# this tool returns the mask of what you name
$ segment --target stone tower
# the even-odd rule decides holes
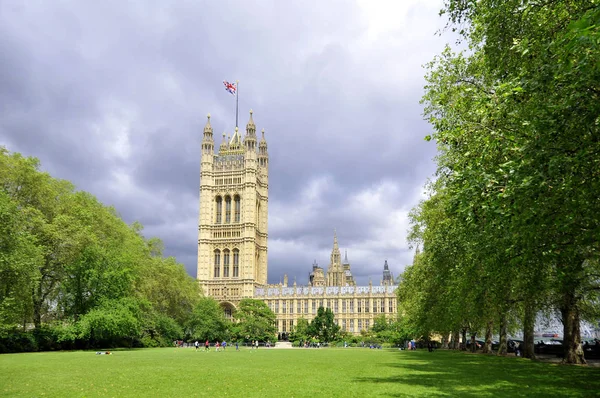
[[[226,313],[237,305],[242,298],[252,298],[256,287],[264,287],[267,282],[268,181],[268,151],[263,129],[261,139],[257,146],[256,127],[250,110],[250,118],[246,126],[246,133],[244,139],[236,127],[233,137],[224,137],[216,155],[214,151],[213,129],[210,123],[210,114],[204,129],[202,144],[200,183],[200,203],[197,278],[205,294],[211,296],[220,301],[225,308]]]

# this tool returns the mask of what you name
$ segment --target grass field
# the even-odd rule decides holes
[[[197,352],[192,348],[163,348],[117,351],[110,355],[97,355],[93,352],[55,352],[0,355],[0,396],[23,397],[205,397],[372,397],[380,396],[405,397],[433,396],[500,397],[538,396],[551,397],[583,397],[600,396],[600,368],[574,367],[535,362],[514,357],[502,358],[447,351],[419,352],[359,349],[295,349],[291,350],[261,349],[254,351],[245,348],[238,352],[233,349],[222,352]]]

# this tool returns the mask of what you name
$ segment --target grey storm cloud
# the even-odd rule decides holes
[[[235,102],[222,86],[222,80],[240,80],[240,128],[244,130],[251,107],[258,129],[265,128],[270,156],[269,237],[269,282],[278,282],[285,273],[304,284],[313,260],[327,266],[335,227],[342,250],[346,249],[359,283],[378,282],[386,258],[396,275],[413,259],[405,238],[409,224],[407,214],[423,196],[424,184],[434,170],[435,146],[422,140],[431,128],[422,120],[423,65],[440,52],[448,38],[434,35],[445,23],[437,16],[442,0],[373,1],[179,1],[175,2],[65,1],[57,2],[5,0],[0,2],[0,143],[10,150],[40,158],[43,168],[57,177],[67,179],[115,208],[127,222],[141,221],[146,236],[156,236],[164,240],[166,254],[175,256],[194,277],[196,268],[200,142],[208,112],[219,144],[221,132],[233,133]]]

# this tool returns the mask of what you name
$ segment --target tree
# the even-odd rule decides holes
[[[470,2],[447,0],[444,11],[469,44],[469,53],[455,54],[448,49],[430,65],[424,99],[426,116],[435,129],[431,137],[438,143],[438,192],[449,198],[445,213],[454,225],[458,226],[466,246],[463,264],[474,268],[493,290],[483,296],[476,294],[468,301],[472,306],[475,300],[498,312],[503,320],[521,302],[527,310],[547,303],[560,310],[564,327],[565,363],[584,363],[580,342],[579,322],[587,303],[593,303],[597,296],[598,255],[600,220],[600,205],[596,198],[600,183],[600,174],[589,170],[598,170],[600,95],[600,72],[596,66],[600,53],[599,8],[593,0],[562,0],[547,2],[479,0]],[[536,311],[522,313],[527,345],[531,343],[532,320]],[[424,238],[424,251],[435,250],[437,243]],[[492,320],[485,316],[479,319],[488,324]]]
[[[17,204],[11,200],[5,192],[0,191],[0,331],[13,329],[20,325],[25,325],[32,315],[33,305],[30,292],[34,289],[38,280],[37,265],[41,260],[42,253],[35,244],[35,239],[27,229],[27,219],[19,212]]]
[[[185,324],[185,332],[188,337],[195,340],[205,341],[206,340],[213,341],[226,339],[229,335],[230,322],[225,319],[223,311],[218,302],[212,298],[208,297],[202,297],[197,302],[193,309],[191,315]]]
[[[329,308],[319,307],[315,318],[311,321],[309,329],[310,334],[322,342],[330,342],[336,340],[339,334],[340,328],[337,324],[335,324],[333,311]]]
[[[235,328],[236,333],[239,338],[247,340],[257,340],[266,341],[274,339],[276,334],[275,320],[276,316],[266,304],[262,300],[248,299],[242,299],[238,307],[233,316],[236,321]]]
[[[32,322],[35,327],[35,338],[51,339],[50,335],[59,336],[54,343],[45,341],[42,347],[58,347],[51,344],[63,342],[80,346],[99,341],[115,344],[130,344],[164,345],[172,336],[182,337],[181,326],[186,323],[199,297],[198,285],[173,258],[162,258],[162,243],[156,237],[148,240],[141,234],[143,227],[138,223],[128,226],[120,217],[114,208],[105,206],[89,193],[78,191],[67,181],[55,179],[39,170],[40,165],[37,159],[24,157],[0,147],[0,333],[0,338],[9,333],[25,333]],[[131,332],[128,340],[121,340],[124,332]]]
[[[309,321],[303,318],[299,318],[297,322],[292,333],[290,335],[290,340],[296,342],[302,342],[306,341],[311,337],[310,332],[310,325]]]

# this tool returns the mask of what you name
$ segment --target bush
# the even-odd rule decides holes
[[[26,332],[15,330],[14,331],[8,332],[4,334],[4,337],[0,338],[0,353],[32,352],[37,351],[38,349],[38,345],[35,337],[32,331],[28,331]]]

